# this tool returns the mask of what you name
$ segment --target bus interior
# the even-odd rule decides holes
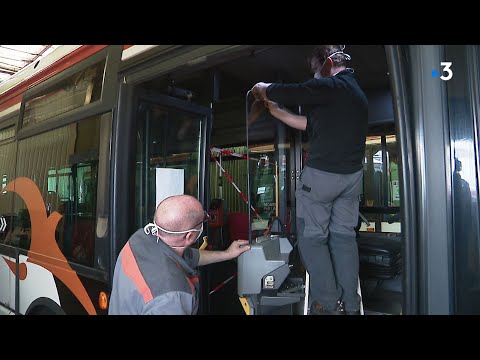
[[[148,196],[161,172],[170,171],[170,183],[165,185],[167,189],[198,196],[202,181],[208,191],[206,196],[211,217],[208,229],[208,248],[213,249],[226,249],[231,241],[240,238],[253,238],[264,233],[273,217],[279,218],[283,233],[295,244],[295,182],[301,170],[308,145],[308,139],[305,134],[287,127],[267,114],[247,126],[247,113],[252,99],[246,94],[256,82],[302,82],[312,76],[307,61],[313,46],[307,45],[293,45],[262,46],[258,45],[236,55],[190,67],[186,66],[136,85],[136,91],[149,101],[139,101],[135,108],[137,121],[136,138],[135,222],[131,232],[151,221],[155,206],[154,197]],[[364,175],[357,238],[360,260],[360,283],[365,314],[402,314],[402,240],[399,193],[397,144],[391,92],[385,50],[382,45],[348,45],[344,51],[353,57],[347,66],[353,68],[358,81],[369,99],[369,127],[364,160]],[[243,309],[238,299],[236,281],[236,261],[207,265],[205,293],[209,300],[203,302],[203,311],[210,314],[244,314]],[[205,155],[206,179],[198,179],[200,139],[199,134],[205,125],[192,114],[192,108],[199,113],[211,111],[212,119],[210,146]],[[305,273],[294,247],[291,256],[293,273]],[[168,110],[165,103],[178,101],[187,104],[184,110]],[[245,199],[249,199],[254,210],[249,212],[249,207]],[[290,313],[296,314],[301,311],[293,308]],[[290,110],[302,113],[300,108]],[[153,171],[157,176],[147,175]]]

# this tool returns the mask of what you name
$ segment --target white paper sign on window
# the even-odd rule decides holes
[[[184,194],[184,169],[160,168],[156,168],[156,208],[161,201],[170,196]]]

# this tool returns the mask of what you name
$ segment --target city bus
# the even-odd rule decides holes
[[[223,213],[204,230],[212,249],[221,249],[240,236],[249,238],[268,229],[270,219],[275,214],[289,238],[295,239],[295,187],[309,142],[303,133],[288,128],[266,115],[250,126],[247,121],[249,89],[257,82],[301,82],[312,76],[306,63],[313,45],[63,45],[0,85],[0,170],[2,181],[0,200],[0,313],[10,314],[106,314],[116,257],[132,233],[152,220],[157,203],[169,195],[183,193],[196,196],[206,209]],[[364,164],[364,181],[358,235],[361,264],[360,278],[366,314],[468,314],[480,312],[479,292],[478,139],[479,47],[466,45],[346,45],[353,69],[369,100],[369,127]],[[243,313],[235,288],[235,262],[201,267],[200,314]],[[372,251],[396,257],[385,267],[372,261]],[[227,279],[233,279],[221,287],[215,286]]]

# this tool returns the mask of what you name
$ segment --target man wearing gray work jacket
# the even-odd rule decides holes
[[[195,267],[233,259],[249,249],[248,240],[236,240],[224,251],[201,250],[193,247],[203,232],[203,225],[208,219],[208,214],[204,211],[200,202],[195,198],[189,195],[176,195],[164,199],[157,207],[153,222],[135,232],[121,250],[115,266],[109,310],[109,315],[193,315],[197,314],[199,302],[199,278]]]
[[[368,123],[368,104],[367,97],[357,83],[352,69],[346,67],[346,61],[352,58],[343,51],[344,45],[320,45],[313,50],[310,63],[314,78],[297,84],[258,83],[251,89],[256,99],[264,102],[271,114],[290,127],[308,132],[310,144],[308,156],[296,190],[298,242],[301,259],[310,276],[310,293],[313,301],[310,307],[310,314],[320,315],[349,314],[360,314],[360,297],[357,292],[359,268],[359,260],[355,229],[358,222],[359,198],[362,189],[363,161]],[[306,116],[295,115],[281,108],[278,104],[303,106]]]

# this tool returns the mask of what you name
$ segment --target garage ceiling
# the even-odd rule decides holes
[[[40,59],[61,45],[0,45],[0,84],[30,64]]]

